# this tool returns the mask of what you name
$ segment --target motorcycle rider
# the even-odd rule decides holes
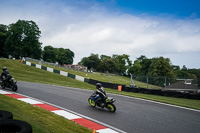
[[[103,88],[101,83],[97,83],[96,86],[97,89],[96,94],[99,94],[100,97],[96,100],[96,103],[100,102],[99,103],[102,108],[104,105],[103,101],[107,98],[106,92],[104,90],[104,88]]]
[[[3,82],[4,83],[8,83],[8,82],[12,77],[6,67],[3,67],[2,71],[3,69],[3,72],[1,74],[1,78]]]

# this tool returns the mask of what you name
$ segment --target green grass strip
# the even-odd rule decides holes
[[[32,105],[18,100],[7,96],[3,95],[0,94],[0,110],[5,110],[13,113],[13,119],[21,120],[29,123],[30,124],[31,124],[33,131],[33,133],[90,133],[93,131],[89,129],[79,125],[72,121],[65,119],[65,118],[48,111]]]

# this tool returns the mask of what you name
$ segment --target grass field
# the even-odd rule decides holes
[[[70,127],[68,132],[92,132],[88,129],[86,129],[72,122],[55,115],[52,113],[47,111],[19,101],[8,97],[0,95],[0,109],[9,111],[13,112],[14,116],[18,119],[20,119],[29,122],[34,125],[34,132],[39,132],[43,133],[50,132],[59,133],[61,132],[53,131],[54,127],[52,126],[56,123],[60,123],[56,121],[62,121],[62,123],[70,123]],[[95,86],[91,85],[87,83],[81,82],[68,77],[62,76],[58,74],[49,72],[44,70],[35,68],[21,63],[17,60],[0,59],[0,68],[6,66],[14,78],[19,81],[23,81],[30,82],[47,84],[63,86],[85,89],[95,90]],[[160,96],[144,94],[124,92],[120,92],[116,90],[105,88],[106,92],[108,93],[112,93],[116,94],[129,96],[152,100],[165,103],[181,106],[195,109],[200,110],[200,102],[199,100],[195,100],[179,98],[175,98]],[[62,130],[63,129],[65,130],[66,125],[60,125]],[[92,72],[90,77],[96,77],[94,75],[92,76]],[[101,74],[99,74],[97,77],[100,77]],[[26,111],[28,110],[32,110],[30,112]],[[39,113],[41,117],[37,116]],[[76,73],[68,72],[74,74]]]

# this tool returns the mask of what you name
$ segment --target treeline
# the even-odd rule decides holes
[[[10,56],[17,59],[21,59],[23,57],[28,57],[36,59],[42,59],[45,61],[54,63],[57,62],[62,65],[65,64],[73,64],[74,53],[70,49],[58,48],[54,48],[51,46],[45,46],[42,51],[42,44],[39,40],[41,36],[41,32],[37,24],[32,21],[19,20],[15,23],[11,24],[7,26],[7,25],[0,24],[0,57],[8,58]],[[122,55],[117,55],[109,56],[105,55],[91,54],[90,56],[82,58],[78,64],[81,65],[86,66],[91,69],[101,72],[105,72],[116,73],[123,75],[130,75],[130,74],[138,76],[152,76],[157,77],[180,78],[189,78],[193,79],[194,83],[198,83],[200,86],[200,69],[189,69],[185,66],[182,67],[171,64],[170,58],[158,57],[152,58],[150,59],[142,55],[133,62],[130,60],[129,55],[124,54]]]
[[[54,48],[51,46],[46,46],[44,47],[43,56],[43,60],[45,61],[54,63],[57,62],[62,65],[65,64],[73,64],[74,53],[69,49],[59,48]]]
[[[171,62],[169,58],[159,57],[152,58],[150,59],[143,55],[139,56],[133,63],[129,58],[129,56],[125,54],[121,55],[113,55],[112,57],[104,55],[92,54],[90,56],[82,58],[80,62],[77,64],[82,65],[89,67],[88,68],[88,69],[92,69],[101,72],[106,72],[117,73],[123,75],[129,75],[131,74],[135,76],[139,76],[160,77],[164,77],[173,79],[180,78],[189,79],[193,79],[193,83],[198,83],[200,86],[200,69],[189,69],[184,65],[181,69],[180,66],[179,66],[171,64]]]
[[[42,59],[45,61],[53,62],[57,62],[62,65],[63,64],[72,64],[73,62],[74,54],[70,49],[58,48],[54,48],[50,46],[46,46],[43,51],[42,48],[42,44],[39,40],[41,36],[41,32],[39,29],[38,25],[33,21],[18,20],[17,22],[12,24],[6,25],[0,24],[0,57],[8,58],[10,57],[18,59],[20,59],[23,57],[28,57],[36,59]]]

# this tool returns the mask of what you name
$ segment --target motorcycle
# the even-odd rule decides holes
[[[114,98],[108,97],[103,101],[101,102],[103,103],[96,102],[97,99],[100,98],[99,94],[97,94],[94,92],[89,98],[88,100],[89,104],[93,107],[97,106],[103,108],[104,108],[104,107],[108,109],[109,111],[114,113],[116,110],[116,108],[114,104],[113,104],[116,100]]]
[[[4,83],[1,78],[0,80],[0,84],[3,89],[5,89],[7,86],[7,88],[11,88],[13,91],[17,91],[18,87],[17,84],[17,80],[16,82],[14,78],[12,78],[7,82],[4,81]]]

